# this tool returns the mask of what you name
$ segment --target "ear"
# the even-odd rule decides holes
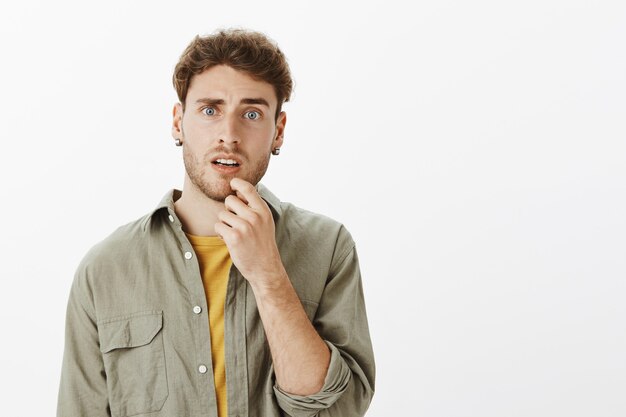
[[[182,122],[183,112],[181,103],[176,103],[173,108],[173,115],[172,134],[173,139],[183,139],[183,135]]]
[[[276,124],[276,132],[272,146],[272,149],[276,148],[280,148],[283,144],[284,137],[284,133],[287,119],[285,111],[281,111],[278,117]]]

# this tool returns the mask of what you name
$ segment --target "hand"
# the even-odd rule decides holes
[[[245,278],[254,286],[271,286],[277,283],[286,275],[275,240],[275,227],[271,211],[266,202],[261,198],[252,184],[240,178],[233,178],[230,184],[236,195],[229,195],[225,200],[225,210],[218,213],[218,221],[215,225],[215,231],[225,242],[229,250],[232,261]]]

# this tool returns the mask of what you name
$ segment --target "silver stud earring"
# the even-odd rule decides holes
[[[175,145],[178,146],[182,146],[182,144],[181,140],[177,138],[176,140],[175,138]]]
[[[272,154],[277,156],[278,155],[280,154],[280,148],[275,148],[272,150]]]

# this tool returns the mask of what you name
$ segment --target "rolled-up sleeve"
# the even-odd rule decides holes
[[[84,281],[84,276],[77,271],[71,289],[67,307],[65,330],[65,343],[61,376],[58,398],[57,411],[57,417],[107,417],[111,415],[109,409],[105,371],[99,347],[98,334],[93,305]]]
[[[339,257],[332,268],[314,319],[313,324],[320,335],[330,348],[331,358],[324,384],[319,392],[308,396],[294,395],[284,392],[275,384],[274,391],[278,404],[284,412],[293,417],[311,417],[315,416],[350,417],[364,416],[374,394],[375,366],[374,357],[369,332],[361,276],[356,248],[348,236],[350,244],[348,251]]]

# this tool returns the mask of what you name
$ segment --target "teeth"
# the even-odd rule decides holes
[[[237,165],[237,163],[235,160],[229,159],[217,159],[216,162],[221,164],[228,165]]]

